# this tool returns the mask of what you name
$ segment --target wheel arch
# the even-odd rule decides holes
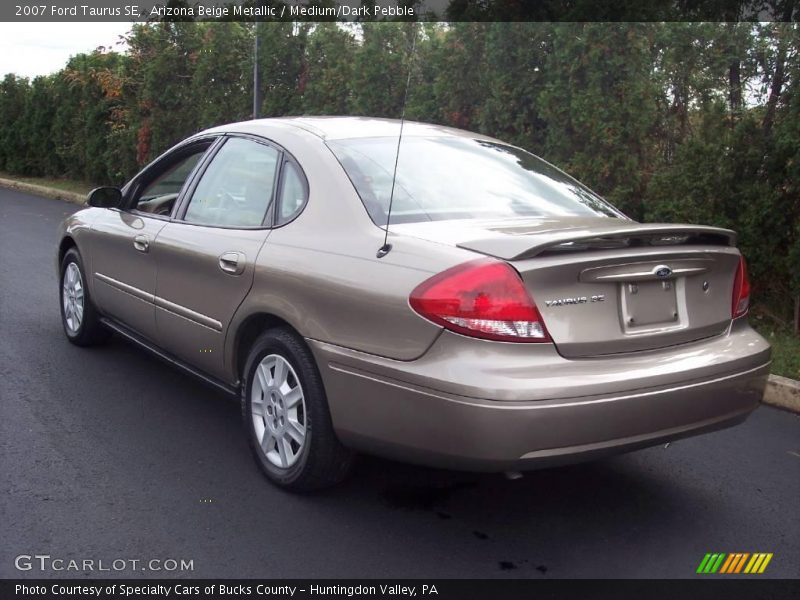
[[[236,327],[230,346],[230,359],[229,364],[236,380],[241,383],[243,376],[243,372],[250,349],[257,338],[266,330],[278,327],[283,327],[293,332],[302,339],[300,332],[287,320],[273,313],[266,311],[256,311],[243,318]]]
[[[74,238],[70,235],[65,235],[61,240],[58,247],[57,264],[59,270],[65,255],[69,249],[74,248],[77,250],[78,248],[77,244]]]

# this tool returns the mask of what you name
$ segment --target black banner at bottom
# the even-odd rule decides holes
[[[158,600],[165,599],[278,600],[323,600],[346,598],[370,600],[402,600],[408,598],[443,600],[499,599],[512,600],[587,598],[622,600],[627,598],[652,600],[684,598],[695,600],[716,600],[720,598],[753,599],[800,598],[800,580],[748,579],[718,579],[654,580],[430,580],[419,579],[397,580],[188,580],[94,580],[78,579],[50,580],[0,580],[0,598],[61,600],[84,599],[117,600],[141,599]]]

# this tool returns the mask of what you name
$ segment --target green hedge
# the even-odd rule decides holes
[[[714,224],[736,229],[750,264],[757,299],[767,300],[777,321],[789,323],[800,288],[800,32],[796,24],[698,23],[460,23],[419,25],[406,114],[410,118],[479,130],[525,147],[571,172],[636,219]],[[29,176],[63,177],[110,184],[123,182],[154,156],[193,132],[218,124],[251,117],[253,24],[227,22],[133,25],[125,54],[102,51],[74,56],[60,72],[31,81],[8,74],[0,85],[0,171]],[[363,23],[358,25],[263,23],[259,25],[262,115],[343,114],[400,117],[415,25],[408,23]]]

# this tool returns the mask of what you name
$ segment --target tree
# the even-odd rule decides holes
[[[259,31],[259,63],[263,85],[262,96],[263,100],[259,116],[265,117],[302,114],[302,96],[306,83],[305,51],[308,33],[311,26],[307,23],[277,22],[257,23]]]
[[[8,74],[0,83],[0,169],[14,174],[61,176],[101,183],[120,183],[170,146],[202,128],[249,117],[252,99],[253,35],[259,27],[263,116],[345,113],[396,118],[402,114],[407,78],[412,75],[405,109],[407,118],[477,130],[532,150],[582,179],[634,218],[652,221],[696,222],[734,228],[749,262],[755,298],[769,303],[771,313],[780,321],[800,320],[800,29],[793,22],[739,23],[730,22],[612,23],[447,23],[361,22],[356,24],[269,22],[256,24],[170,22],[134,25],[128,36],[128,53],[120,54],[103,49],[75,56],[57,73],[31,81]],[[450,7],[480,16],[498,10],[497,2],[464,0]],[[791,0],[769,0],[768,6],[785,16],[792,10]],[[519,12],[552,10],[550,1],[531,6],[519,2]],[[592,7],[590,0],[581,0],[574,5],[575,15]],[[654,15],[669,16],[669,8],[653,7]]]
[[[194,100],[192,83],[202,41],[201,30],[195,23],[175,22],[135,25],[127,39],[131,61],[131,91],[137,101],[135,119],[138,125],[137,142],[137,162],[142,165],[198,129],[197,111],[193,110]]]
[[[23,133],[21,128],[23,121],[29,88],[29,83],[27,79],[19,78],[12,74],[7,74],[0,85],[0,139],[0,168],[9,172],[26,174],[27,169],[23,157],[25,144]]]
[[[247,119],[251,112],[252,80],[248,67],[252,62],[253,35],[246,24],[235,22],[223,22],[219,23],[201,23],[197,25],[201,39],[192,75],[191,89],[195,107],[197,128],[203,129],[230,122]]]
[[[546,66],[548,79],[539,98],[543,118],[547,120],[545,156],[581,179],[635,219],[644,216],[644,197],[650,173],[652,145],[649,141],[657,125],[656,99],[660,91],[651,79],[653,24],[592,23],[576,24],[561,23],[553,26],[553,49]]]
[[[309,34],[306,52],[306,84],[303,91],[302,104],[305,113],[310,114],[328,115],[347,114],[350,101],[350,85],[353,75],[354,61],[357,45],[355,38],[351,31],[335,23],[318,23]]]
[[[544,23],[493,23],[487,26],[485,66],[480,87],[487,96],[483,104],[480,116],[480,128],[500,138],[532,150],[543,152],[547,130],[547,123],[543,116],[539,100],[548,78],[547,67],[552,51],[552,26]]]
[[[401,114],[408,72],[408,64],[414,25],[394,22],[372,22],[362,24],[362,42],[355,53],[350,104],[349,110],[352,114],[378,117],[399,118]]]

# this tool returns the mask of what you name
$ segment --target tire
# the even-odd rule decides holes
[[[283,328],[267,330],[253,344],[246,363],[241,395],[243,419],[251,449],[258,464],[264,473],[272,482],[285,489],[297,492],[306,492],[330,487],[340,482],[349,474],[355,454],[340,443],[333,429],[325,392],[320,375],[312,355],[302,339],[290,330]]]
[[[99,314],[94,305],[88,288],[85,284],[86,280],[85,270],[79,253],[76,248],[71,248],[65,254],[61,262],[59,282],[59,301],[62,325],[67,338],[71,343],[82,347],[95,345],[106,341],[110,335],[109,331],[103,327],[99,320]]]

